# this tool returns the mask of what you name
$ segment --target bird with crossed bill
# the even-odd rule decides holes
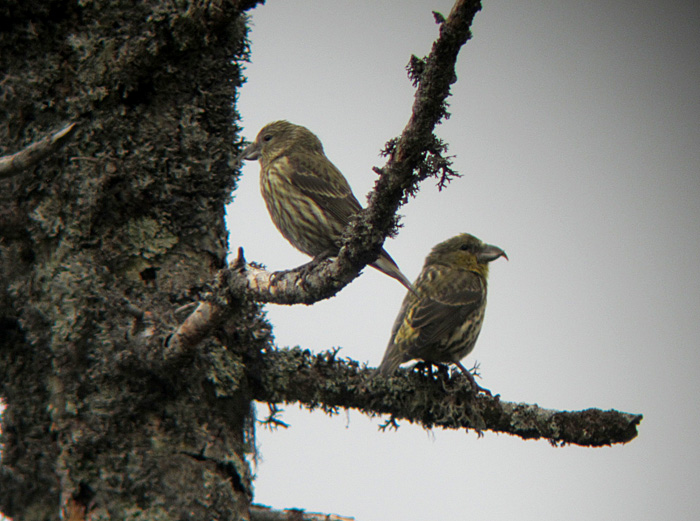
[[[354,195],[346,178],[325,155],[322,144],[318,137],[306,128],[286,121],[275,121],[263,127],[252,144],[241,153],[240,159],[261,161],[260,186],[262,194],[272,220],[280,232],[295,248],[314,258],[337,255],[343,230],[362,207]],[[410,290],[411,284],[388,253],[382,248],[378,258],[371,266],[397,280]]]
[[[475,392],[491,393],[477,384],[471,372],[462,365],[461,360],[473,350],[483,323],[486,304],[489,263],[500,257],[509,258],[502,249],[486,243],[467,233],[458,235],[435,246],[427,257],[420,274],[405,297],[393,327],[389,343],[378,371],[383,376],[390,376],[403,363],[415,359],[438,364],[455,364],[466,376]]]

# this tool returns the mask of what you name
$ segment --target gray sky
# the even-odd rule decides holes
[[[552,447],[545,441],[524,441],[504,435],[432,431],[404,423],[398,432],[377,432],[380,421],[353,412],[332,418],[287,405],[283,417],[290,429],[257,433],[262,462],[257,467],[256,502],[352,516],[361,521],[415,520],[669,519],[696,520],[700,509],[700,408],[698,404],[700,284],[695,266],[700,252],[700,8],[696,2],[506,2],[493,0],[477,16],[471,41],[461,50],[451,104],[452,118],[438,128],[463,176],[440,194],[431,180],[402,210],[404,229],[384,245],[410,279],[416,277],[431,246],[459,232],[469,232],[506,250],[511,260],[492,264],[488,312],[479,342],[465,364],[480,361],[483,385],[507,400],[569,410],[597,407],[645,414],[638,438],[627,445],[608,448]],[[377,154],[387,140],[399,134],[410,116],[413,90],[403,70],[411,54],[426,55],[438,32],[430,11],[450,12],[450,1],[270,1],[253,12],[252,59],[239,103],[248,140],[270,121],[283,118],[308,127],[322,139],[329,158],[342,170],[362,202],[376,179],[371,169],[385,162]],[[267,306],[278,346],[300,345],[315,352],[340,346],[342,355],[377,366],[405,290],[395,281],[369,268],[363,275],[331,300],[308,307]],[[258,163],[248,163],[229,213],[232,251],[243,245],[248,260],[260,262],[275,270],[291,268],[309,260],[290,246],[271,224],[258,189]]]

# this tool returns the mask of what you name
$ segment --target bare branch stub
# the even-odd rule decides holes
[[[193,347],[209,335],[242,301],[283,304],[311,304],[334,295],[359,274],[359,269],[348,269],[331,258],[314,261],[291,270],[271,272],[253,263],[248,264],[240,256],[231,268],[220,270],[206,299],[200,302],[168,339],[166,357],[176,356],[186,350]]]
[[[70,123],[59,130],[44,138],[29,145],[22,150],[14,154],[0,157],[0,179],[8,178],[18,174],[36,164],[53,153],[65,143],[73,133],[76,128],[76,123]]]

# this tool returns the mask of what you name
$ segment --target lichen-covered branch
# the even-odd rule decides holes
[[[554,445],[573,444],[594,447],[628,442],[635,438],[643,415],[593,409],[578,411],[559,411],[542,408],[535,404],[514,403],[502,401],[499,396],[474,395],[469,387],[468,381],[459,373],[448,375],[446,371],[427,374],[409,370],[399,370],[396,376],[386,379],[375,375],[374,370],[360,367],[356,361],[339,359],[334,351],[314,355],[305,350],[295,348],[271,350],[249,365],[254,386],[254,399],[265,402],[299,402],[311,409],[320,408],[328,412],[335,412],[339,408],[356,409],[370,415],[385,414],[391,416],[386,425],[394,425],[397,420],[407,420],[427,428],[471,429],[506,433],[526,439],[547,439]]]
[[[76,123],[70,123],[59,130],[44,138],[29,145],[22,150],[13,154],[0,157],[0,179],[9,178],[29,168],[48,156],[58,149],[66,142],[73,132],[76,127]]]
[[[250,517],[251,521],[354,521],[354,518],[340,516],[333,514],[328,514],[307,512],[303,510],[295,509],[276,510],[269,507],[253,504],[250,508]]]
[[[425,163],[444,149],[432,132],[442,119],[447,116],[446,100],[450,93],[450,86],[457,81],[455,66],[459,51],[471,36],[470,28],[476,13],[482,8],[479,0],[457,0],[445,22],[436,16],[436,20],[440,23],[440,37],[434,42],[430,55],[424,60],[419,60],[421,67],[409,65],[409,74],[418,85],[410,119],[399,139],[390,141],[384,151],[389,157],[387,164],[378,170],[381,174],[370,197],[368,207],[363,213],[363,219],[358,220],[356,227],[375,227],[388,231],[397,209],[408,193],[415,193],[418,184],[427,177],[437,175],[443,171],[444,163],[432,164]],[[412,65],[417,60],[413,56]]]
[[[440,34],[424,64],[419,75],[413,69],[412,76],[418,85],[410,119],[399,138],[391,141],[384,153],[390,157],[385,167],[375,169],[380,175],[369,197],[368,205],[348,227],[344,235],[344,243],[335,262],[357,269],[376,259],[376,255],[386,236],[394,233],[396,229],[396,212],[408,195],[415,193],[420,182],[430,176],[444,174],[446,162],[434,159],[445,148],[433,134],[435,128],[446,115],[446,101],[450,93],[450,85],[456,81],[455,66],[459,51],[471,36],[470,28],[475,15],[482,8],[479,0],[457,0],[446,20],[440,20]]]

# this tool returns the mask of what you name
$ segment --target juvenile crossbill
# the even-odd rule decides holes
[[[413,286],[414,290],[407,293],[393,327],[390,340],[383,359],[378,370],[383,376],[389,376],[403,363],[413,359],[420,359],[432,363],[455,364],[466,375],[475,391],[488,391],[478,386],[470,372],[459,362],[472,351],[482,326],[486,304],[489,263],[502,256],[507,259],[506,253],[498,247],[486,244],[470,234],[460,234],[435,246],[427,257],[422,270]]]
[[[316,135],[304,127],[284,121],[275,121],[262,128],[253,143],[242,152],[241,159],[259,160],[261,165],[260,184],[262,195],[274,224],[282,234],[295,248],[312,257],[331,256],[338,253],[341,236],[348,223],[362,208],[344,176],[325,155],[322,144]],[[378,258],[371,266],[397,280],[410,289],[410,282],[383,248]]]

